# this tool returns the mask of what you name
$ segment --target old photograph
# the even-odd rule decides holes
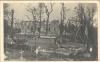
[[[98,14],[98,10],[97,3],[81,3],[83,2],[77,3],[67,3],[67,1],[65,2],[45,2],[19,3],[3,3],[3,18],[4,24],[3,22],[4,34],[4,61],[97,61],[98,59]]]

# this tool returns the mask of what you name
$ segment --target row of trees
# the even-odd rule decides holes
[[[80,32],[76,35],[79,36],[80,36],[82,43],[84,43],[86,45],[88,52],[91,46],[93,48],[93,52],[92,50],[93,54],[94,58],[97,54],[95,53],[97,53],[97,49],[94,48],[97,48],[97,28],[92,25],[95,23],[93,17],[94,19],[94,17],[96,10],[96,4],[94,4],[94,6],[89,5],[87,6],[84,5],[84,7],[81,3],[80,5],[79,3],[78,8],[76,8],[77,10],[77,14],[78,16],[77,17],[79,18],[81,25],[78,32]]]
[[[68,11],[65,6],[64,3],[61,3],[61,7],[62,5],[60,13],[61,19],[59,25],[59,32],[60,30],[58,38],[59,36],[60,38],[58,39],[61,39],[57,42],[61,43],[66,41],[62,40],[65,39],[64,34],[69,33],[73,34],[72,33],[74,34],[72,35],[65,36],[67,37],[70,36],[71,40],[69,41],[72,41],[82,43],[87,46],[88,51],[91,46],[94,48],[95,48],[97,43],[97,29],[92,25],[95,23],[93,17],[94,19],[94,17],[96,10],[96,4],[89,4],[85,5],[85,3],[80,4],[76,5],[78,6],[74,8],[74,12],[76,13],[74,17],[68,18],[67,22],[65,24],[64,21],[66,21],[66,16],[67,18],[66,14]],[[32,14],[36,16],[34,17],[33,15],[33,20],[37,21],[35,20],[37,20],[36,18],[37,16],[40,22],[39,27],[39,34],[41,31],[41,25],[42,17],[44,16],[41,16],[45,13],[47,15],[46,22],[46,36],[48,33],[48,28],[49,20],[51,19],[49,19],[51,12],[52,14],[53,9],[53,5],[51,2],[50,5],[51,7],[48,8],[45,3],[39,3],[38,8],[40,9],[35,8],[35,6],[32,10],[32,7],[30,10],[28,7],[28,11]],[[76,27],[75,25],[77,25],[76,23],[76,22],[80,23],[78,25],[80,25]],[[74,19],[74,24],[71,23],[71,21],[73,21]],[[35,25],[34,27],[36,27]],[[92,33],[94,34],[91,34]],[[95,47],[94,46],[95,44]]]
[[[39,20],[39,28],[38,26],[39,36],[41,32],[41,22],[43,19],[43,14],[45,13],[47,17],[46,20],[46,34],[45,32],[46,36],[48,34],[49,24],[49,19],[50,21],[49,17],[50,19],[50,14],[51,14],[53,10],[53,5],[55,4],[51,3],[50,2],[50,7],[49,9],[45,3],[39,3],[38,6],[38,8],[32,7],[33,8],[29,8],[29,7],[25,9],[31,14],[33,21],[35,21],[35,22]],[[35,33],[37,26],[36,22],[34,28],[35,28],[34,30],[34,34]],[[29,20],[31,20],[31,18],[27,15],[26,15]],[[51,9],[50,10],[50,8],[51,8]]]
[[[78,4],[77,7],[76,6],[74,10],[75,12],[76,13],[74,17],[68,19],[66,23],[63,22],[66,21],[66,16],[67,18],[66,14],[68,10],[66,8],[64,4],[65,3],[61,3],[61,13],[60,11],[61,19],[59,24],[59,28],[60,34],[59,32],[60,40],[61,44],[63,41],[63,35],[64,35],[63,33],[67,34],[65,33],[67,32],[68,34],[68,31],[72,33],[72,31],[74,32],[73,36],[75,37],[73,38],[76,42],[77,40],[82,43],[83,43],[88,46],[92,44],[93,43],[97,43],[97,41],[95,39],[97,39],[93,37],[94,35],[90,34],[92,33],[96,33],[95,34],[95,37],[96,37],[97,33],[96,27],[95,29],[93,25],[94,24],[93,20],[96,10],[96,4],[95,4],[91,6],[91,4],[86,4],[88,5],[82,4]],[[31,15],[32,16],[32,20],[31,20],[30,16],[26,15],[29,20],[33,21],[37,22],[35,21],[39,21],[39,27],[37,27],[37,23],[34,23],[34,28],[35,28],[33,32],[35,33],[37,28],[38,28],[39,36],[41,32],[41,21],[42,21],[44,16],[42,15],[45,14],[46,14],[47,18],[46,16],[46,32],[45,34],[47,35],[49,30],[49,26],[50,16],[53,11],[53,9],[54,3],[50,3],[49,2],[50,6],[49,8],[45,3],[39,3],[37,8],[33,7],[32,8],[28,7],[26,9]],[[5,18],[6,18],[8,19],[4,19],[5,26],[3,27],[5,27],[5,31],[7,31],[7,32],[4,33],[7,33],[8,32],[9,29],[7,29],[9,24],[8,23],[9,20],[11,20],[11,24],[9,28],[12,28],[10,27],[14,28],[13,27],[14,20],[13,22],[14,16],[13,18],[14,14],[14,10],[11,10],[10,13],[8,9],[7,9],[9,5],[10,4],[4,4],[4,14]],[[71,20],[74,20],[74,22],[78,22],[79,24],[79,26],[77,27],[74,26],[77,25],[78,24],[74,23],[75,25],[74,25],[71,23],[68,23],[72,21]],[[73,30],[73,29],[71,25],[71,24],[73,25],[73,26],[75,30]],[[11,31],[12,32],[13,32],[13,28]],[[72,29],[70,29],[71,27]],[[94,38],[94,39],[95,40],[92,39]]]
[[[76,16],[71,19],[69,18],[67,21],[71,22],[69,21],[74,20],[76,20],[73,22],[79,22],[81,24],[79,29],[77,30],[76,37],[78,34],[77,35],[78,31],[83,32],[82,34],[81,32],[81,35],[84,34],[89,37],[88,34],[90,33],[87,31],[92,31],[88,29],[90,29],[90,26],[93,26],[93,18],[95,14],[96,10],[96,7],[93,6],[93,7],[90,5],[85,6],[85,4],[78,4],[77,8],[76,6],[75,9]],[[31,14],[33,21],[39,21],[39,25],[40,25],[38,28],[39,34],[41,31],[41,22],[43,19],[43,14],[45,13],[47,17],[46,18],[46,36],[48,34],[48,30],[49,22],[50,18],[49,20],[50,14],[51,14],[53,10],[53,5],[55,4],[51,3],[50,2],[50,7],[49,7],[44,3],[39,3],[38,6],[38,8],[33,7],[31,8],[28,7],[26,10]],[[64,7],[64,3],[61,3],[62,8],[61,9],[60,16],[61,14],[61,19],[59,24],[60,36],[62,36],[63,32],[69,30],[63,27],[66,27],[64,26],[68,26],[63,24],[68,24],[68,22],[66,23],[63,22],[66,21],[66,18],[67,17],[66,14],[67,11],[65,5]],[[4,12],[5,20],[8,20],[9,20],[9,21],[6,22],[9,22],[10,21],[10,25],[11,24],[10,26],[12,27],[13,23],[14,16],[13,18],[14,14],[14,10],[9,11],[7,8],[9,5],[10,4],[5,4],[4,7]],[[37,27],[37,23],[34,23],[34,29],[35,27],[34,32],[35,33]],[[28,19],[32,21],[28,15],[26,15]],[[5,25],[7,25],[6,23]],[[9,26],[9,23],[8,24]]]
[[[89,50],[89,48],[92,47],[93,49],[93,56],[96,57],[97,55],[97,45],[98,47],[97,42],[97,27],[94,27],[93,24],[95,23],[94,20],[94,16],[97,10],[96,9],[96,4],[88,4],[86,5],[82,3],[83,4],[79,4],[74,8],[74,12],[76,13],[74,17],[72,17],[68,18],[67,22],[65,24],[64,21],[66,21],[66,16],[67,18],[66,14],[68,10],[66,10],[66,8],[64,4],[65,3],[61,3],[61,9],[60,13],[61,19],[59,20],[60,22],[58,28],[59,26],[59,34],[57,40],[59,39],[59,41],[57,41],[59,44],[67,42],[68,39],[68,37],[70,37],[70,41],[74,42],[78,42],[84,44],[87,48],[88,52]],[[39,35],[40,37],[41,29],[41,23],[43,19],[44,15],[43,17],[43,14],[46,14],[47,18],[46,16],[46,32],[45,34],[47,35],[49,31],[49,26],[50,16],[53,11],[53,8],[54,4],[52,3],[50,3],[50,7],[49,7],[44,3],[39,3],[37,8],[33,7],[31,8],[27,7],[26,10],[31,14],[32,18],[32,20],[30,18],[30,16],[26,15],[27,17],[30,21],[39,21],[39,25],[37,28],[37,23],[34,23],[34,27],[33,25],[34,29],[33,31],[35,34],[36,30],[37,29],[38,29]],[[8,7],[9,7],[9,4],[4,4],[4,28],[5,38],[10,32],[10,34],[13,39],[13,31],[14,15],[14,10],[12,10],[10,11]],[[72,20],[74,23],[73,25],[71,22]],[[63,34],[67,34],[67,35],[65,35]],[[72,34],[70,35],[68,35],[68,34]],[[10,20],[10,25],[9,23]],[[78,21],[78,25],[77,23]],[[67,40],[65,40],[66,38]]]

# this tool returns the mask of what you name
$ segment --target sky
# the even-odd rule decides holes
[[[26,16],[24,15],[30,15],[26,10],[27,6],[32,6],[37,7],[37,3],[33,4],[35,3],[10,3],[10,8],[15,10],[15,17],[20,20],[28,20]],[[60,20],[60,17],[61,5],[60,3],[55,3],[53,6],[53,11],[50,15],[50,21],[53,20]],[[66,9],[70,9],[67,11],[66,10],[66,14],[67,18],[73,16],[74,16],[74,11],[73,11],[75,6],[77,6],[77,4],[75,3],[70,3],[72,4],[68,3],[66,4],[65,5]],[[45,4],[48,5],[49,5],[49,3]]]
[[[8,3],[10,4],[9,8],[12,9],[14,9],[15,13],[14,12],[14,17],[17,19],[16,22],[19,21],[17,22],[22,21],[29,21],[29,19],[24,15],[28,15],[31,19],[33,17],[29,15],[31,14],[25,10],[27,9],[25,8],[32,7],[36,7],[37,8],[38,7],[38,3]],[[61,9],[61,3],[54,3],[53,7],[53,11],[50,15],[50,21],[55,20],[60,20],[61,18],[59,17],[61,17],[60,13]],[[66,11],[66,20],[63,22],[66,22],[68,18],[75,16],[75,13],[74,8],[79,4],[77,3],[65,3],[64,6],[67,7],[65,8],[70,10]],[[89,4],[84,4],[86,5],[90,5],[91,7],[95,6],[95,4],[91,4],[93,5]],[[50,4],[51,3],[46,3],[46,4],[48,7],[49,9],[50,7],[49,8]],[[96,18],[96,22],[95,20],[96,24],[97,24],[97,19],[96,16],[97,17],[97,13],[96,13],[95,17],[96,15],[95,19]]]

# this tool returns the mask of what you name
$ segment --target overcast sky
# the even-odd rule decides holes
[[[37,4],[31,3],[27,4],[29,3],[10,3],[10,8],[15,10],[15,16],[17,19],[24,20],[28,20],[26,16],[24,15],[29,15],[29,14],[26,10],[27,6],[30,5],[28,6],[33,6],[37,7]],[[60,21],[60,17],[61,5],[60,3],[55,3],[53,7],[53,11],[50,16],[50,20],[52,20],[59,19]],[[66,13],[67,15],[66,14],[67,18],[71,16],[74,16],[74,11],[73,11],[75,6],[78,4],[75,3],[69,3],[65,4],[65,7],[70,10],[66,11]],[[46,4],[49,5],[49,4],[50,3]]]
[[[17,20],[15,21],[20,21],[25,20],[23,21],[28,21],[28,18],[24,15],[29,15],[30,18],[32,18],[30,15],[30,13],[26,11],[27,6],[36,7],[38,6],[38,3],[9,3],[10,5],[10,9],[14,9],[15,10],[15,14],[14,15]],[[53,11],[50,15],[50,21],[53,20],[60,20],[60,15],[61,7],[61,3],[55,3],[53,7]],[[67,11],[66,12],[66,19],[68,19],[70,17],[71,17],[75,16],[75,12],[74,9],[78,4],[79,3],[65,3],[64,7],[65,5],[66,9],[70,9]],[[85,5],[89,5],[90,7],[97,6],[94,4],[83,4]],[[97,11],[95,17],[96,21],[95,21],[97,25]],[[50,6],[50,3],[46,3],[46,5]],[[65,20],[65,21],[66,22],[68,20]]]

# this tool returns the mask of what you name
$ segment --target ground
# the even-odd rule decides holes
[[[91,57],[90,53],[84,53],[81,55],[76,56],[72,55],[67,55],[65,54],[70,54],[71,53],[66,47],[65,51],[62,47],[61,50],[59,47],[57,51],[56,47],[57,48],[56,46],[53,37],[52,39],[46,38],[31,37],[33,38],[28,37],[30,38],[26,37],[27,38],[23,37],[27,40],[24,44],[20,44],[19,46],[19,42],[17,46],[17,44],[12,44],[14,43],[10,44],[12,40],[10,40],[7,38],[5,38],[5,60],[19,60],[17,61],[22,60],[28,60],[26,61],[34,60],[32,61],[39,60],[43,60],[47,61],[45,60],[56,61],[64,61],[64,60],[68,61],[79,60],[77,61],[82,60],[92,60],[90,59]],[[40,53],[39,51],[37,55],[35,51],[36,49],[36,48],[40,47],[41,48],[37,49],[42,51]],[[46,52],[43,52],[44,51]]]

